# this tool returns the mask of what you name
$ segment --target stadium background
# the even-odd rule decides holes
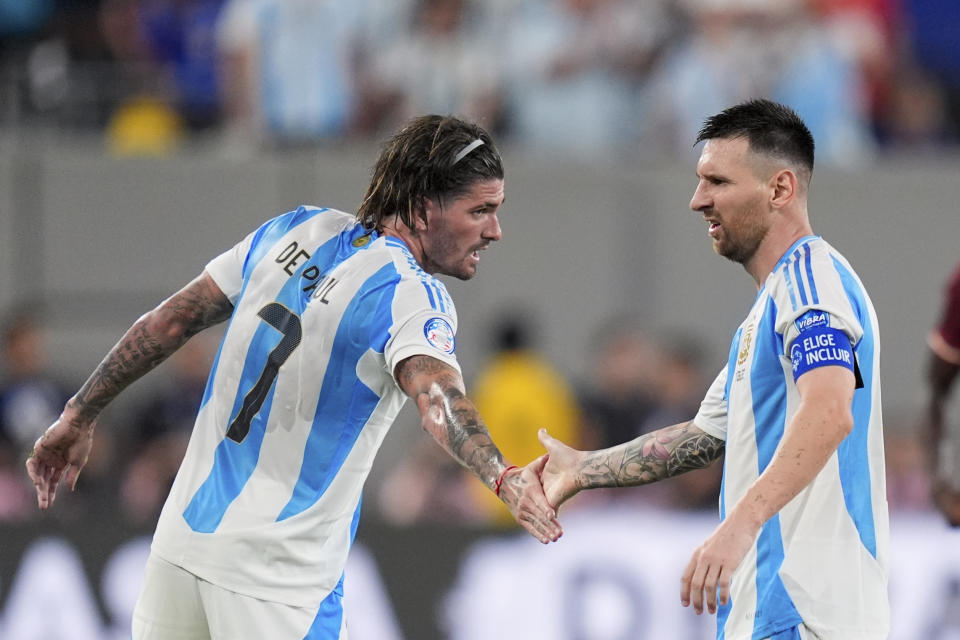
[[[355,210],[389,120],[291,139],[268,130],[244,138],[226,115],[201,122],[189,118],[174,86],[142,80],[164,76],[169,60],[104,44],[99,59],[77,44],[75,31],[102,25],[110,7],[125,7],[134,21],[175,2],[0,2],[0,308],[7,317],[29,311],[45,333],[48,370],[73,389],[135,318],[199,272],[206,262],[268,218],[305,203]],[[495,123],[507,168],[507,202],[501,216],[505,239],[483,256],[476,280],[447,282],[459,313],[458,350],[469,387],[492,355],[489,332],[506,312],[520,310],[533,321],[536,349],[575,386],[589,381],[595,347],[621,318],[653,335],[680,332],[703,344],[706,373],[715,372],[754,292],[742,269],[712,255],[701,216],[688,211],[696,152],[652,135],[649,126],[623,135],[623,146],[557,129],[554,136],[579,142],[557,147],[523,128],[516,110],[501,109]],[[687,556],[715,522],[711,511],[681,511],[635,500],[574,501],[567,512],[562,543],[543,549],[511,528],[474,520],[396,522],[380,513],[378,496],[396,479],[392,472],[424,438],[409,407],[390,434],[371,478],[347,584],[357,639],[519,637],[589,639],[711,637],[712,618],[699,619],[677,605],[676,585]],[[937,318],[942,285],[960,255],[960,224],[955,195],[960,162],[956,140],[955,75],[921,46],[917,26],[935,21],[937,3],[816,2],[825,25],[831,10],[877,11],[889,36],[884,58],[896,69],[882,82],[887,96],[923,77],[941,112],[922,127],[898,121],[858,93],[859,125],[869,138],[825,155],[815,174],[810,210],[814,228],[852,261],[871,292],[880,318],[888,456],[923,448],[925,337]],[[122,638],[150,522],[128,520],[109,492],[81,487],[80,495],[61,497],[58,515],[16,514],[0,519],[0,640]],[[892,497],[893,547],[891,582],[895,640],[954,638],[960,633],[960,539],[935,516],[920,491]],[[678,44],[698,37],[694,5],[711,6],[716,20],[767,11],[765,2],[661,3],[687,15],[669,28]],[[129,431],[135,408],[169,381],[167,365],[136,384],[104,417],[104,430]],[[142,97],[145,84],[164,117],[125,129],[117,115]],[[912,465],[891,464],[891,488],[924,484],[924,468],[914,460]],[[105,461],[102,476],[120,475],[123,459]],[[507,8],[550,3],[491,2],[509,20]],[[958,25],[957,10],[946,7],[942,22]],[[901,119],[924,109],[914,103]],[[655,116],[638,107],[637,120]],[[425,2],[428,11],[448,3]]]

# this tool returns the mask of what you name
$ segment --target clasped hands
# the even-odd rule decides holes
[[[681,577],[681,604],[686,607],[692,605],[698,615],[705,610],[712,614],[716,613],[718,605],[726,605],[729,601],[732,575],[751,547],[758,529],[732,512],[703,543],[695,549]],[[516,475],[528,483],[539,480],[543,498],[549,507],[546,513],[549,523],[560,524],[556,519],[556,512],[562,504],[585,487],[582,478],[582,472],[587,461],[588,452],[573,449],[541,429],[537,435],[547,452],[521,469],[514,469],[507,476]],[[546,540],[538,536],[544,543],[557,539]]]

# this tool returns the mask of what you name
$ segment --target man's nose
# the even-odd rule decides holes
[[[484,233],[484,238],[494,241],[499,241],[502,237],[502,230],[499,221],[498,216],[495,214],[491,216],[490,223]]]
[[[701,211],[709,205],[709,198],[702,187],[702,183],[699,183],[693,195],[689,204],[691,210],[696,211]]]

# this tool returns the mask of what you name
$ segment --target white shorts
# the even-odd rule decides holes
[[[133,614],[132,640],[264,640],[348,640],[343,618],[341,586],[317,607],[298,607],[257,599],[218,587],[151,553],[147,561],[142,589]]]

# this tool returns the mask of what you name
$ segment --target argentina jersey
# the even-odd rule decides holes
[[[800,403],[795,379],[818,366],[843,366],[853,371],[858,383],[852,401],[854,427],[812,483],[763,526],[755,543],[733,575],[730,602],[718,610],[718,638],[728,640],[758,640],[803,623],[822,639],[857,640],[887,638],[889,622],[886,575],[889,530],[885,486],[879,369],[879,343],[877,319],[871,300],[850,264],[821,238],[812,235],[798,240],[783,256],[765,282],[748,315],[733,337],[728,363],[711,386],[694,421],[704,432],[726,441],[720,504],[721,518],[738,502],[769,464]]]
[[[363,486],[376,452],[406,398],[391,374],[401,359],[425,353],[459,370],[455,352],[456,310],[442,283],[422,270],[402,241],[363,228],[351,214],[325,209],[303,207],[269,221],[230,250],[211,261],[205,270],[235,306],[214,363],[186,454],[160,518],[153,543],[153,553],[211,583],[245,595],[295,606],[317,606],[334,590],[340,591],[343,568],[356,530]]]

